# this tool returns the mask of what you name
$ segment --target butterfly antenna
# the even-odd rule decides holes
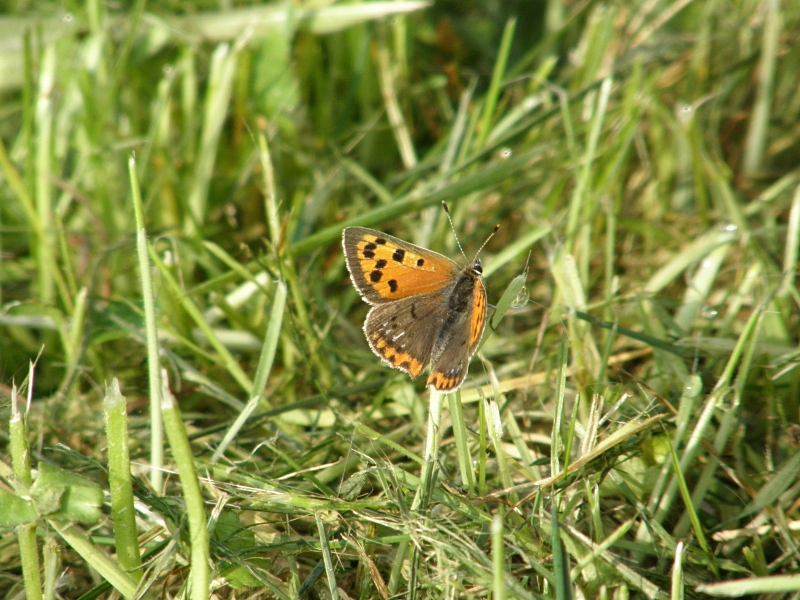
[[[446,214],[458,246],[462,254],[467,261],[469,260],[464,252],[457,235],[447,203],[442,200],[442,206]],[[474,263],[480,253],[487,244],[500,228],[500,224],[496,224],[494,229],[481,246],[476,253],[472,263]]]
[[[501,226],[498,224],[496,224],[491,234],[487,238],[478,250],[475,255],[473,262],[473,264],[483,249],[497,232]]]
[[[457,235],[447,203],[444,201],[442,201],[442,206],[445,212],[452,230],[458,246],[461,253],[468,262],[468,259],[464,252]]]

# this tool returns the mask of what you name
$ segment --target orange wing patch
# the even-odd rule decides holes
[[[482,336],[485,326],[486,319],[487,299],[485,289],[479,280],[475,285],[473,310],[470,319],[470,329],[469,340],[470,356],[476,348]]]
[[[457,389],[464,380],[464,373],[462,372],[455,376],[449,377],[441,372],[435,371],[430,374],[427,380],[426,385],[435,389],[439,392],[446,393]]]
[[[422,363],[407,352],[398,350],[390,345],[380,334],[376,333],[371,335],[370,340],[372,347],[377,354],[390,365],[406,372],[414,378],[418,376],[424,367]]]
[[[451,282],[453,270],[449,260],[438,255],[426,256],[399,246],[385,238],[371,234],[365,234],[356,244],[356,260],[365,284],[384,299],[397,299],[441,289]]]

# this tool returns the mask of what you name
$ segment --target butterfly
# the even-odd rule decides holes
[[[463,268],[447,257],[376,230],[359,227],[348,227],[343,230],[343,249],[350,278],[364,301],[372,306],[366,318],[363,329],[370,347],[383,361],[415,378],[427,367],[432,367],[425,385],[441,393],[455,393],[466,377],[469,363],[480,342],[486,324],[487,298],[483,282],[481,262],[476,258]]]

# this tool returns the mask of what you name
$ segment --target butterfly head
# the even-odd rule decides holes
[[[481,261],[476,257],[472,263],[471,266],[471,270],[477,274],[482,276],[483,270],[483,269]]]

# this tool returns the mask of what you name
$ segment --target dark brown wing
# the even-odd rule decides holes
[[[370,346],[375,353],[389,365],[404,371],[414,378],[430,363],[432,350],[439,330],[447,314],[446,296],[439,291],[427,294],[404,298],[391,303],[378,305],[372,308],[367,316],[364,326],[364,331]]]

